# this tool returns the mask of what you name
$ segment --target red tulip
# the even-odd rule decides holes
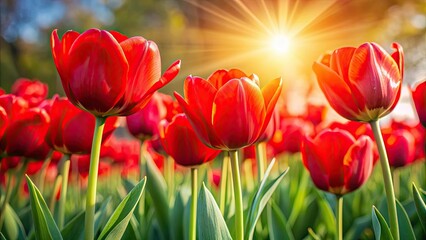
[[[411,149],[414,148],[414,156],[412,161],[423,159],[425,155],[425,148],[424,150],[425,143],[425,139],[426,129],[418,122],[415,124],[407,122],[398,121],[392,120],[390,127],[383,129],[383,134],[393,134],[394,131],[398,131],[402,130],[406,133],[402,136],[407,136],[408,140],[402,140],[404,141],[408,141],[410,146],[405,147],[399,146],[392,146],[395,148],[401,147],[401,149],[405,149],[409,151],[404,152],[409,155],[411,154]],[[404,158],[409,158],[411,157],[405,156],[401,156]],[[414,138],[414,143],[409,139]],[[400,152],[402,153],[397,153],[397,155],[404,153]],[[409,163],[407,159],[405,162]]]
[[[135,137],[141,140],[144,140],[158,134],[158,124],[161,120],[166,118],[167,114],[167,108],[164,102],[163,98],[172,97],[159,93],[154,93],[153,96],[144,108],[137,112],[133,114],[126,117],[127,127],[130,133]]]
[[[268,143],[268,147],[273,149],[274,155],[277,155],[285,152],[294,154],[300,152],[301,143],[305,135],[310,135],[314,133],[314,129],[313,124],[309,122],[299,118],[289,118],[287,119],[283,118],[280,123],[280,128],[276,130],[274,135],[272,139]]]
[[[50,118],[44,109],[38,108],[33,108],[13,117],[12,121],[10,121],[4,137],[5,142],[2,142],[2,148],[8,156],[21,156],[33,159],[45,159],[50,151],[50,148],[44,140],[50,123]]]
[[[95,117],[90,113],[83,111],[76,107],[66,98],[55,98],[50,111],[51,121],[46,137],[46,141],[52,148],[65,154],[85,154],[90,153],[92,144],[92,138],[95,126]],[[109,138],[118,125],[117,117],[109,117],[106,121],[102,140],[104,141]]]
[[[355,190],[361,186],[369,177],[373,169],[374,164],[373,157],[373,142],[369,137],[363,136],[356,140],[348,131],[338,129],[334,130],[325,129],[312,139],[307,136],[302,143],[302,153],[303,163],[309,172],[314,183],[319,189],[339,195],[345,194]]]
[[[229,71],[225,70],[219,70],[214,73],[206,80],[199,77],[195,77],[189,76],[185,81],[184,86],[185,100],[178,93],[174,93],[183,111],[187,116],[197,134],[203,143],[213,148],[225,150],[235,150],[255,143],[264,132],[269,122],[282,87],[282,82],[280,78],[271,81],[261,90],[258,85],[258,79],[256,75],[248,76],[240,70],[233,69]]]
[[[388,157],[389,165],[395,168],[406,166],[414,161],[415,153],[415,140],[411,133],[407,130],[403,129],[398,129],[388,133],[384,133],[383,136],[385,144]]]
[[[23,98],[28,101],[30,107],[34,107],[39,105],[47,96],[48,92],[48,88],[47,84],[43,83],[38,80],[32,80],[25,78],[18,78],[12,86],[11,93],[15,95]]]
[[[8,122],[8,118],[7,114],[5,110],[1,105],[0,108],[0,138],[1,140],[6,129]]]
[[[175,160],[177,164],[184,166],[197,166],[212,160],[220,153],[220,151],[212,149],[203,144],[199,139],[190,124],[187,118],[184,114],[177,114],[170,123],[165,120],[161,121],[159,127],[160,135],[160,139],[165,151]]]
[[[60,41],[56,29],[51,33],[51,47],[55,64],[60,76],[64,90],[70,101],[78,107],[100,117],[115,115],[125,116],[137,112],[147,103],[154,92],[168,83],[178,74],[180,67],[180,61],[175,61],[161,77],[161,62],[159,50],[155,43],[138,36],[129,38],[117,32],[94,29],[90,29],[81,34],[73,31],[66,32]]]
[[[368,122],[377,120],[391,112],[397,103],[400,97],[401,88],[403,77],[403,70],[404,64],[402,47],[398,44],[394,42],[393,47],[396,51],[390,55],[378,45],[374,43],[365,43],[357,48],[351,47],[341,48],[334,51],[329,57],[329,61],[317,62],[313,63],[313,69],[317,77],[319,85],[332,108],[343,117],[351,120]]]
[[[10,169],[15,169],[21,162],[21,157],[16,157],[16,156],[14,157],[6,157],[1,159],[1,161],[0,172],[4,172],[3,173],[9,170]]]
[[[426,80],[416,86],[412,91],[412,96],[416,109],[419,119],[422,125],[426,128]]]

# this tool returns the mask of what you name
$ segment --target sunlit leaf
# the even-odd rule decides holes
[[[269,232],[269,238],[272,240],[293,240],[295,239],[284,215],[277,205],[276,205],[274,201],[270,201],[270,206],[267,207],[268,228]]]
[[[254,198],[250,205],[250,208],[248,212],[245,227],[245,235],[249,237],[247,238],[252,240],[255,227],[258,220],[264,208],[281,181],[285,175],[288,171],[288,168],[276,178],[274,180],[267,182],[268,177],[270,173],[275,162],[273,158],[267,169],[262,180]]]
[[[112,215],[109,219],[101,233],[98,240],[109,239],[120,239],[125,231],[130,220],[133,214],[133,212],[143,193],[145,187],[146,179],[147,178],[143,178],[134,188],[121,202],[115,210]]]
[[[231,236],[224,219],[214,198],[203,182],[198,199],[197,210],[197,238],[200,239],[206,240],[227,239],[231,239]]]
[[[375,206],[373,206],[372,213],[372,221],[375,237],[378,240],[389,240],[393,239],[389,228],[384,218]]]
[[[415,204],[417,211],[418,216],[425,232],[426,232],[426,206],[425,202],[420,194],[420,193],[414,183],[413,183],[412,187],[413,191],[413,196]]]
[[[5,238],[8,239],[14,239],[23,240],[27,238],[26,235],[24,227],[21,221],[17,215],[12,207],[8,204],[7,203],[5,208],[4,215],[4,219],[3,226],[0,232],[3,233]]]
[[[400,239],[409,240],[415,240],[416,238],[413,229],[411,225],[410,220],[404,208],[401,203],[397,200],[396,201],[397,209],[398,221],[399,227],[399,231]]]

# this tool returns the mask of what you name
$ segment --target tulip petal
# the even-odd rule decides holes
[[[373,119],[383,116],[389,112],[388,111],[398,98],[401,86],[401,75],[398,66],[393,58],[382,49],[379,45],[372,43],[366,43],[357,48],[352,59],[349,71],[349,77],[350,87],[356,99],[363,99],[365,103],[365,110],[384,109],[381,111],[372,112],[370,118]]]
[[[228,71],[226,70],[221,69],[216,71],[208,77],[208,81],[217,89],[219,89],[220,88],[230,80],[236,78],[238,79],[243,77],[247,77],[247,75],[245,73],[238,69],[232,69]]]
[[[51,35],[51,46],[53,58],[58,72],[60,76],[63,87],[64,85],[64,90],[67,96],[71,95],[70,94],[69,85],[69,77],[67,71],[66,65],[68,53],[72,45],[77,38],[80,34],[74,31],[67,31],[63,36],[61,41],[58,36],[56,28]]]
[[[265,111],[265,105],[263,97],[259,87],[250,80],[251,79],[243,78],[229,81],[219,89],[214,100],[213,109],[213,126],[219,137],[229,149],[238,149],[251,144],[256,141],[260,134],[266,112]]]
[[[212,126],[212,114],[213,102],[216,95],[217,91],[209,82],[201,78],[189,76],[185,81],[184,88],[184,92],[186,100],[191,107],[192,108],[201,113],[206,123],[206,126]]]
[[[310,173],[312,179],[316,187],[325,191],[328,191],[329,183],[327,175],[327,171],[325,165],[322,158],[316,153],[317,145],[313,140],[308,137],[304,137],[306,138],[302,141],[301,147],[302,157],[303,163]]]
[[[352,47],[346,47],[344,48],[340,48],[334,51],[331,56],[330,59],[330,68],[334,70],[347,84],[349,83],[348,72],[348,71],[353,54],[355,52],[356,48]]]
[[[280,78],[276,78],[268,83],[267,85],[262,88],[262,96],[263,94],[264,101],[266,108],[266,113],[264,121],[261,132],[263,133],[270,121],[272,115],[274,111],[276,103],[281,93],[282,87],[282,79]]]
[[[73,103],[82,108],[96,115],[100,115],[111,110],[124,93],[127,82],[128,65],[124,54],[120,46],[111,34],[106,31],[101,31],[94,28],[83,33],[76,39],[69,52],[67,66],[70,70],[69,74],[70,78],[69,86],[71,95],[69,96],[70,102],[74,99],[79,101]]]
[[[344,164],[345,186],[345,190],[349,192],[354,190],[361,186],[369,177],[373,169],[373,142],[369,137],[365,136],[361,136],[349,149],[344,158]]]
[[[353,120],[357,120],[357,116],[359,115],[359,108],[356,101],[352,95],[351,91],[345,81],[336,74],[333,70],[322,64],[314,62],[313,69],[317,77],[319,85],[328,101],[333,109],[342,116],[348,119]]]
[[[183,111],[185,113],[195,132],[201,141],[206,145],[210,147],[219,149],[225,147],[221,141],[216,135],[213,131],[211,123],[208,123],[204,118],[201,113],[197,112],[197,110],[191,106],[186,103],[182,96],[181,96],[175,91],[174,95],[179,104]]]
[[[401,79],[403,79],[404,75],[404,56],[403,49],[401,45],[395,42],[392,44],[392,48],[395,49],[395,52],[391,54],[392,58],[394,59],[397,64],[401,74]]]
[[[316,151],[320,159],[322,159],[323,163],[328,175],[329,179],[329,184],[330,188],[336,188],[338,189],[344,187],[344,177],[345,177],[343,169],[344,157],[350,147],[355,141],[354,137],[348,132],[343,130],[332,130],[328,131],[323,132],[315,138],[315,142],[318,146]]]
[[[95,129],[95,121],[94,116],[86,112],[81,111],[73,116],[73,118],[66,122],[62,129],[63,133],[63,137],[64,145],[70,153],[83,153],[85,154],[90,153],[91,145],[91,140],[92,142],[91,136],[94,134],[89,131]],[[81,133],[86,133],[84,138]]]

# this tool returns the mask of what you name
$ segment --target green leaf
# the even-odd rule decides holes
[[[53,239],[57,240],[58,239],[62,239],[62,236],[41,194],[30,178],[26,175],[28,187],[30,195],[30,203],[32,211],[32,216],[34,223],[35,233],[36,239],[43,240]]]
[[[187,226],[187,224],[183,224],[187,221],[182,221],[186,208],[189,198],[191,194],[191,190],[188,188],[183,187],[185,188],[180,188],[176,195],[173,209],[171,215],[171,220],[174,224],[171,225],[171,229],[172,233],[171,235],[172,239],[185,239],[184,236],[184,226]]]
[[[85,211],[82,211],[79,213],[65,225],[61,232],[63,239],[64,240],[74,240],[78,239],[79,240],[84,238],[85,220]],[[99,229],[101,224],[99,223],[105,218],[107,207],[107,206],[111,198],[112,197],[108,197],[105,201],[102,202],[102,205],[98,202],[95,207],[96,211],[95,217],[94,232],[98,232]]]
[[[214,198],[210,192],[203,183],[198,199],[197,210],[197,239],[209,240],[224,239],[231,239],[231,236],[221,213]]]
[[[372,221],[375,237],[378,240],[389,240],[393,239],[389,228],[384,218],[375,206],[373,206],[372,213]]]
[[[413,192],[413,196],[415,204],[417,211],[418,216],[425,232],[426,232],[426,206],[425,202],[420,194],[420,193],[414,183],[412,184]]]
[[[2,233],[1,231],[0,233],[0,240],[7,240],[3,234]]]
[[[169,204],[167,194],[167,186],[162,174],[154,163],[150,154],[145,154],[146,164],[146,173],[149,180],[147,184],[147,190],[151,197],[153,201],[152,202],[155,209],[155,213],[158,221],[161,228],[164,239],[169,239]]]
[[[291,230],[284,215],[280,209],[275,203],[274,201],[271,201],[269,206],[267,208],[267,217],[268,221],[269,238],[272,240],[293,240],[295,239]]]
[[[312,239],[317,240],[321,240],[321,237],[316,234],[312,228],[308,228],[308,232],[310,237],[312,237]]]
[[[288,171],[288,168],[275,179],[267,183],[267,180],[270,173],[275,162],[275,158],[273,158],[266,171],[254,198],[250,206],[245,226],[245,235],[248,236],[248,239],[252,239],[256,224],[264,208],[281,181],[285,175]]]
[[[2,229],[0,229],[0,232],[3,233],[5,238],[8,239],[14,239],[23,240],[27,238],[24,227],[18,216],[13,209],[9,204],[6,204],[6,207],[4,213],[4,222]]]
[[[399,227],[399,231],[400,239],[409,240],[416,240],[416,238],[413,229],[411,225],[410,220],[404,208],[401,203],[397,200],[396,199],[397,211]]]
[[[133,189],[122,201],[115,210],[109,219],[101,233],[98,240],[109,239],[120,239],[125,231],[130,220],[133,214],[133,212],[142,195],[145,188],[146,177],[140,181]]]
[[[337,237],[336,228],[336,219],[332,209],[330,206],[329,202],[327,201],[323,192],[315,191],[317,198],[317,203],[319,208],[320,214],[319,218],[321,218],[321,222],[326,226],[326,233],[331,235]]]

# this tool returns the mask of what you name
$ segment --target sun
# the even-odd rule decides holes
[[[268,39],[268,41],[269,49],[275,53],[280,55],[283,54],[287,53],[290,49],[291,47],[291,40],[289,36],[282,34],[277,34],[272,36]]]

